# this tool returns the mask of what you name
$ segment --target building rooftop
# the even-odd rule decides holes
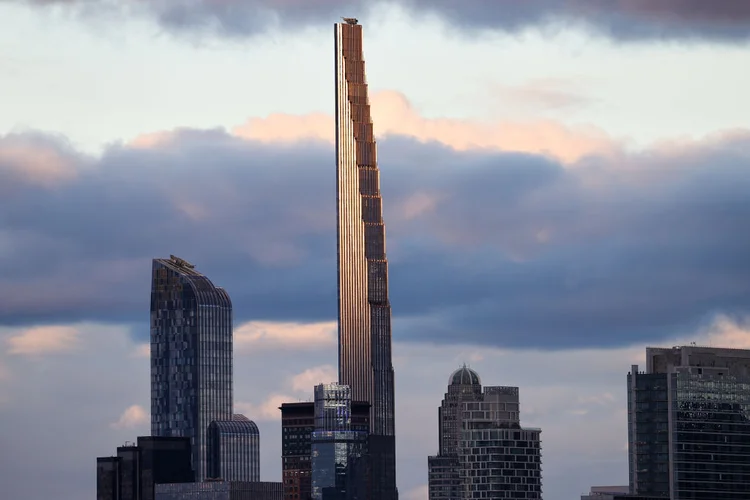
[[[464,364],[461,368],[453,372],[449,380],[449,385],[480,385],[481,381],[479,375],[473,370],[469,368]]]

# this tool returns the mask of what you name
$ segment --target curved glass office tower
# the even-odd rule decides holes
[[[382,215],[379,175],[362,48],[362,28],[354,18],[335,25],[337,198],[339,338],[339,383],[351,386],[353,400],[370,402],[371,406],[369,453],[372,461],[373,499],[396,498],[395,475],[394,380],[391,356],[391,310],[388,295],[388,267],[385,251],[385,232]]]
[[[193,462],[197,482],[207,478],[207,436],[209,424],[213,421],[232,420],[232,304],[225,290],[215,286],[207,277],[195,270],[193,265],[172,255],[169,259],[154,259],[152,267],[151,322],[151,428],[153,436],[191,437]]]

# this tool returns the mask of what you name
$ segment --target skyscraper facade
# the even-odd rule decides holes
[[[243,481],[247,482],[260,481],[260,448],[259,444],[260,436],[259,430],[256,424],[243,415],[236,413],[230,421],[213,421],[209,426],[207,468],[209,478],[223,479],[231,481]]]
[[[465,401],[481,401],[483,397],[480,376],[465,365],[452,373],[449,379],[449,384],[443,400],[438,410],[438,434],[439,448],[438,455],[428,457],[429,481],[429,500],[453,500],[459,498],[461,494],[461,484],[458,471],[459,463],[458,454],[461,437],[461,412]]]
[[[428,458],[429,476],[429,500],[445,500],[501,498],[515,500],[541,500],[541,430],[521,427],[520,418],[519,392],[517,387],[494,386],[482,388],[480,378],[475,371],[464,366],[451,375],[447,392],[439,410],[439,454]]]
[[[736,500],[750,498],[750,350],[689,346],[668,348],[646,348],[647,372],[641,372],[635,364],[628,375],[628,423],[630,487],[632,493],[676,500]]]
[[[312,434],[312,495],[313,500],[336,500],[340,499],[355,500],[346,483],[352,483],[355,471],[351,466],[354,461],[366,456],[369,429],[354,430],[352,424],[352,405],[350,388],[346,385],[332,384],[321,384],[315,387],[315,430]],[[360,482],[366,481],[366,471],[360,470],[361,474]]]
[[[362,46],[362,28],[354,18],[335,25],[335,72],[337,187],[339,370],[339,383],[351,386],[353,399],[371,403],[370,448],[373,481],[372,492],[375,499],[396,499],[396,485],[394,409],[394,379],[391,351],[391,310],[388,294],[388,266],[385,249],[385,230],[383,221],[378,164],[369,103]]]
[[[283,403],[280,408],[281,412],[282,440],[282,479],[284,491],[284,500],[310,500],[312,493],[312,435],[315,429],[315,402],[296,402],[294,403]],[[353,401],[351,405],[351,430],[369,432],[370,407],[369,403]]]
[[[502,498],[516,500],[542,500],[541,465],[541,429],[523,428],[520,424],[518,387],[495,386],[484,388],[482,401],[463,403],[461,418],[461,435],[459,453],[459,477],[461,485],[461,497],[465,500],[475,500],[491,498]]]
[[[151,428],[153,436],[176,437],[190,437],[196,480],[201,481],[208,477],[207,464],[208,426],[213,421],[232,420],[232,303],[226,291],[214,285],[207,277],[195,270],[195,266],[180,258],[172,256],[168,259],[154,259],[152,267],[151,317]]]

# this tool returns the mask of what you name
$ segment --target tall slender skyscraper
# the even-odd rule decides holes
[[[212,421],[232,420],[232,304],[225,290],[215,286],[207,277],[195,270],[194,265],[171,255],[171,259],[153,259],[151,303],[151,427],[153,436],[191,438],[194,468],[197,480],[201,481],[208,477],[207,464],[208,428]]]
[[[351,386],[353,400],[368,401],[371,405],[371,433],[369,451],[372,462],[372,494],[377,499],[396,499],[394,405],[394,378],[391,355],[391,309],[388,297],[387,266],[379,177],[362,48],[362,28],[354,18],[335,25],[335,54],[337,187],[339,370],[339,383]]]

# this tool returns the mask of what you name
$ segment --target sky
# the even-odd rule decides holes
[[[364,45],[381,174],[393,314],[398,482],[404,500],[426,500],[427,456],[437,452],[437,411],[452,371],[465,363],[478,371],[484,384],[520,387],[522,425],[542,428],[544,499],[568,500],[599,484],[627,484],[626,375],[633,364],[644,364],[646,346],[701,345],[750,348],[750,202],[750,99],[750,4],[742,0],[621,0],[608,3],[579,0],[399,0],[390,2],[330,0],[36,0],[0,0],[0,422],[0,482],[9,499],[28,500],[92,498],[95,493],[95,459],[149,431],[149,306],[151,259],[175,254],[190,261],[233,297],[235,324],[235,404],[261,428],[262,479],[281,480],[279,403],[311,399],[313,385],[336,379],[335,161],[333,147],[333,24],[342,16],[357,16],[365,29]]]

